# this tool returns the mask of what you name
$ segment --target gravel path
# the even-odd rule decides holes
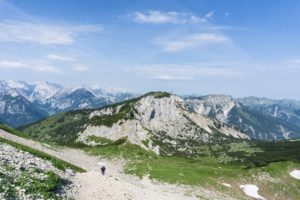
[[[2,130],[0,130],[0,137],[19,143],[44,152],[51,155],[64,160],[80,167],[86,170],[86,173],[76,173],[71,179],[71,180],[75,186],[69,194],[75,194],[74,198],[80,200],[124,200],[138,200],[142,199],[147,200],[181,200],[204,199],[213,199],[217,200],[220,199],[234,200],[234,199],[224,194],[198,187],[193,188],[156,182],[157,181],[152,181],[145,177],[141,180],[139,178],[132,176],[123,174],[122,169],[125,161],[119,160],[108,160],[86,154],[80,150],[68,148],[59,148],[56,150],[49,146],[38,142],[13,135]],[[105,176],[102,176],[99,169],[98,162],[106,162],[107,170]]]

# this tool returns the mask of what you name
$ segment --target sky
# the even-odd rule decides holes
[[[227,94],[235,97],[252,96],[300,99],[300,0],[156,0],[46,0],[0,0],[0,80],[21,80],[29,82],[46,81],[77,86],[84,85],[117,88],[140,93],[159,90],[182,94]]]

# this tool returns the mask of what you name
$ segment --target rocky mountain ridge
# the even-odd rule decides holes
[[[248,107],[252,110],[254,110],[279,119],[287,122],[295,126],[300,127],[300,101],[287,99],[278,100],[274,100],[265,98],[251,97],[244,97],[246,98],[241,98],[237,99],[237,101]]]
[[[248,139],[249,137],[243,133],[231,127],[214,120],[193,112],[190,112],[183,107],[184,100],[178,96],[167,93],[157,92],[153,92],[140,97],[99,109],[93,110],[86,110],[83,112],[69,113],[64,116],[60,116],[34,124],[24,129],[25,133],[32,135],[45,135],[40,139],[51,138],[56,140],[58,135],[63,138],[71,138],[66,135],[74,137],[73,143],[82,143],[88,145],[104,145],[109,142],[120,141],[124,140],[137,145],[145,149],[151,150],[158,154],[164,154],[168,155],[179,154],[196,154],[200,151],[199,147],[203,144],[220,143],[237,139]],[[56,123],[59,121],[65,123],[64,125]],[[39,128],[44,126],[44,130]],[[60,143],[63,140],[59,139]]]
[[[296,138],[300,138],[300,132],[299,123],[300,116],[298,112],[300,102],[293,100],[273,100],[265,98],[248,97],[248,98],[235,99],[230,96],[222,95],[206,95],[208,96],[185,98],[185,107],[190,111],[214,118],[221,122],[238,128],[252,138],[266,140],[274,140]]]

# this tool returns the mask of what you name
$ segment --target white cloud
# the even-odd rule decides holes
[[[22,62],[18,61],[7,61],[3,60],[5,61],[0,61],[0,70],[1,68],[4,69],[14,69],[25,68],[28,66]]]
[[[244,76],[244,71],[241,70],[237,64],[229,63],[218,64],[218,63],[211,64],[207,63],[200,63],[198,64],[189,64],[185,65],[175,64],[156,64],[142,65],[134,66],[134,70],[133,68],[127,69],[127,71],[132,73],[133,71],[139,76],[147,79],[151,79],[165,81],[196,81],[200,79],[208,78],[210,79],[235,78]],[[234,65],[233,67],[230,65]]]
[[[212,19],[214,15],[214,11],[212,11],[208,12],[205,16],[205,18],[210,19]]]
[[[62,72],[59,68],[45,64],[40,64],[32,62],[19,61],[7,60],[3,60],[1,61],[0,62],[0,69],[23,69],[36,71],[45,72],[51,72],[58,73]]]
[[[63,61],[74,61],[75,59],[71,57],[65,56],[54,54],[50,54],[45,57],[50,60]]]
[[[208,30],[217,31],[228,30],[226,31],[231,30],[242,30],[240,31],[244,30],[248,30],[248,28],[242,27],[237,27],[217,25],[209,25],[209,26],[201,28],[203,30]]]
[[[163,12],[155,10],[149,10],[151,11],[143,12],[135,12],[128,15],[131,18],[136,22],[139,23],[144,23],[159,24],[172,23],[176,24],[187,23],[197,23],[205,21],[205,19],[203,19],[189,13],[178,12],[174,11],[167,12]]]
[[[173,52],[180,51],[196,47],[208,45],[213,44],[224,44],[229,43],[231,42],[230,38],[224,35],[215,33],[197,33],[199,34],[195,34],[189,35],[180,39],[175,39],[171,40],[165,39],[156,39],[155,42],[162,46],[163,50],[167,52]]]
[[[46,45],[54,44],[55,45],[72,45],[75,41],[75,37],[77,34],[89,32],[97,32],[103,29],[98,25],[84,25],[68,26],[48,24],[37,23],[16,21],[5,21],[0,23],[0,42],[28,42],[41,44]]]

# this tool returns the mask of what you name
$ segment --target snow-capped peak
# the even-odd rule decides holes
[[[31,102],[36,101],[44,101],[52,97],[61,90],[62,87],[60,85],[48,83],[49,82],[44,82],[36,84],[32,93],[29,98]]]
[[[8,94],[12,97],[16,97],[20,95],[16,92],[17,91],[12,90],[10,90],[6,93]]]

